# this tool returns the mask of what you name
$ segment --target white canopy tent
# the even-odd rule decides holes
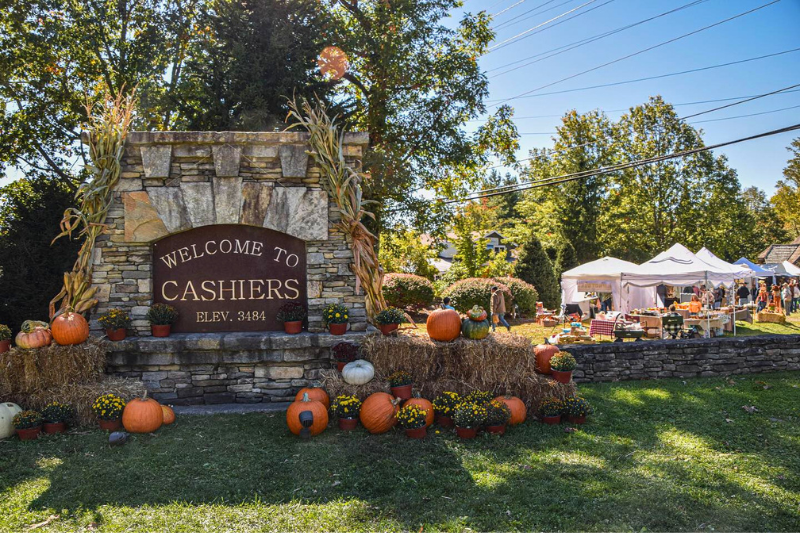
[[[636,287],[652,287],[664,284],[678,286],[688,286],[702,284],[717,286],[721,284],[731,286],[735,278],[747,275],[744,269],[733,271],[727,267],[715,266],[705,261],[680,244],[675,244],[668,250],[659,254],[649,261],[621,275],[623,287],[629,285]]]
[[[638,268],[634,263],[610,257],[605,257],[577,267],[563,273],[561,282],[562,292],[562,301],[566,304],[578,304],[585,301],[589,292],[600,293],[611,293],[614,309],[626,312],[630,310],[625,307],[625,302],[641,305],[641,302],[648,302],[652,300],[652,290],[633,287],[632,294],[623,295],[622,282],[622,273]]]
[[[740,279],[749,279],[757,277],[756,273],[749,267],[745,265],[738,265],[726,262],[718,257],[705,247],[703,247],[696,254],[698,258],[718,269],[729,272],[733,280]],[[730,286],[733,282],[732,280],[731,283],[726,285]]]
[[[791,275],[800,277],[800,268],[799,268],[793,264],[788,261],[785,261],[782,263],[785,270]]]

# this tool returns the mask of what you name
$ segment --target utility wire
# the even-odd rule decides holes
[[[516,2],[508,7],[503,9],[497,13],[496,13],[491,17],[496,17],[508,11],[521,4],[525,2],[527,0],[519,0]]]
[[[800,105],[796,105],[794,106],[786,107],[772,110],[741,115],[720,118],[714,119],[710,119],[695,121],[690,122],[690,124],[698,124],[702,123],[724,121],[729,120],[769,114],[775,113],[788,110],[800,108]]]
[[[800,84],[796,84],[784,88],[750,97],[740,101],[729,104],[689,115],[681,118],[684,120],[723,109],[731,107],[769,96],[790,90],[800,86]]]
[[[772,0],[771,2],[714,23],[696,30],[686,33],[674,38],[670,39],[602,64],[549,83],[530,90],[513,97],[500,101],[498,105],[530,94],[538,91],[597,70],[653,50],[707,30],[755,12],[782,1],[780,0]]]
[[[576,0],[567,0],[538,13],[525,17],[530,13],[538,10],[552,3],[557,0],[549,0],[539,5],[522,13],[517,17],[504,22],[491,28],[496,31],[506,26],[511,26],[547,12],[562,6],[566,4],[574,2]]]

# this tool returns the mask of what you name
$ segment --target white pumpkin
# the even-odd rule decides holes
[[[375,372],[373,365],[365,360],[356,360],[345,365],[342,371],[342,376],[345,382],[352,385],[362,385],[367,383],[373,379]]]
[[[14,403],[7,402],[5,403],[0,403],[0,439],[4,439],[14,435],[15,431],[13,423],[13,419],[16,414],[22,412],[22,409]]]

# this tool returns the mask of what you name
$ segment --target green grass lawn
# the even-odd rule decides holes
[[[516,530],[798,531],[800,523],[800,372],[743,377],[635,382],[581,386],[582,393],[596,406],[596,414],[575,432],[531,422],[511,430],[505,437],[484,436],[464,443],[445,430],[423,441],[411,441],[398,431],[379,436],[330,429],[311,441],[302,441],[287,433],[282,415],[257,414],[185,418],[153,435],[136,435],[123,447],[109,448],[101,431],[83,431],[33,442],[0,441],[0,530],[17,532],[57,514],[49,524],[35,531],[126,531],[409,530],[413,531]]]

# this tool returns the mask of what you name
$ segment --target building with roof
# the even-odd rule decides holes
[[[776,264],[780,264],[786,261],[796,266],[800,266],[800,235],[795,240],[788,244],[775,244],[771,245],[759,254],[758,259],[760,263]]]

